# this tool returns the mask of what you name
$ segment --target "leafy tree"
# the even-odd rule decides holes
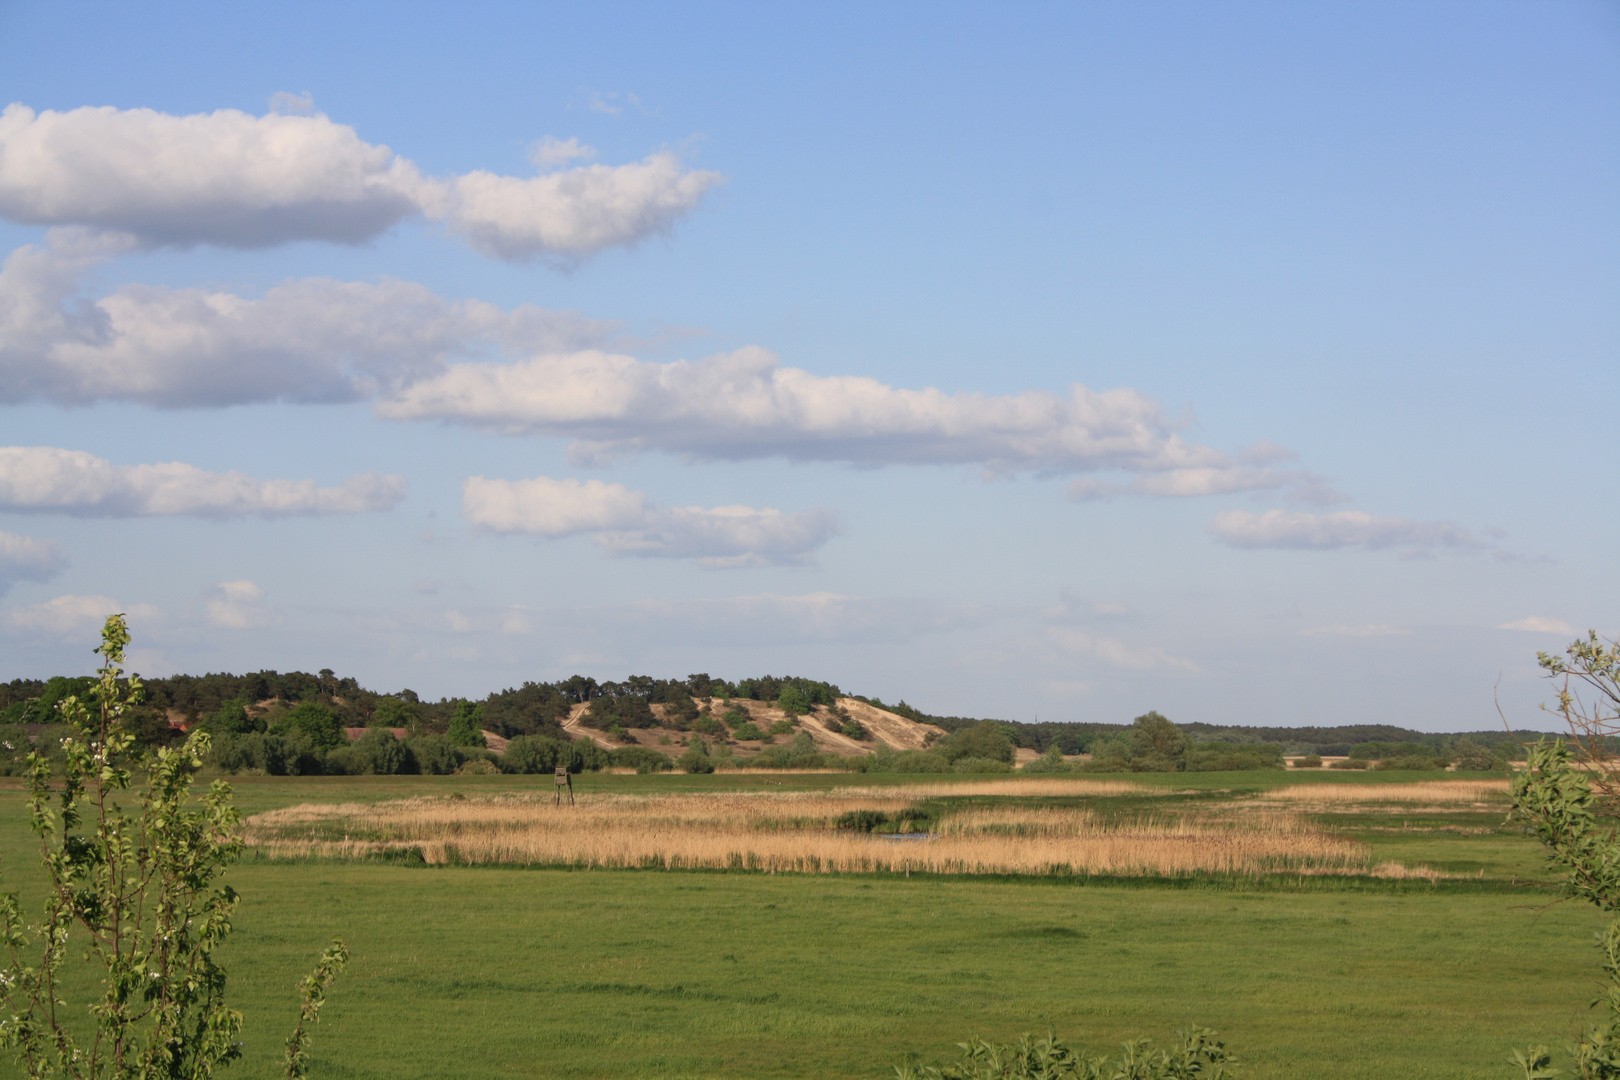
[[[238,895],[218,879],[243,848],[229,785],[217,780],[199,803],[191,798],[191,784],[211,741],[207,731],[193,731],[182,746],[143,754],[121,721],[139,703],[144,689],[137,676],[120,683],[129,635],[122,615],[108,617],[97,652],[105,659],[93,688],[61,699],[58,710],[74,731],[63,742],[61,777],[39,753],[29,755],[29,814],[49,883],[41,924],[27,928],[17,894],[0,897],[0,929],[10,961],[0,975],[0,996],[10,1017],[0,1023],[0,1041],[14,1050],[28,1077],[64,1076],[77,1080],[205,1078],[240,1056],[241,1014],[225,1005],[227,978],[213,956],[230,932]],[[104,970],[101,999],[89,1007],[94,1033],[88,1039],[62,1018],[74,980],[65,978],[64,963],[81,955]],[[288,1076],[301,1077],[312,1011],[307,1011],[288,1046]],[[337,941],[315,973],[323,992],[348,956]],[[135,769],[144,767],[139,816],[131,819],[117,799],[135,789]]]
[[[398,696],[382,696],[377,699],[372,715],[372,725],[388,728],[404,728],[408,730],[414,730],[419,726],[421,718],[420,705]]]
[[[215,711],[201,721],[201,726],[215,736],[244,734],[264,731],[266,727],[264,720],[249,716],[246,708],[247,702],[241,699],[231,699],[221,703]]]
[[[810,711],[811,705],[802,690],[795,686],[788,686],[781,691],[776,701],[777,707],[789,716],[798,716]]]
[[[445,738],[453,745],[481,747],[485,745],[485,738],[482,732],[483,716],[482,707],[466,700],[457,701]]]
[[[1510,783],[1514,817],[1543,844],[1550,862],[1564,872],[1564,892],[1571,897],[1586,900],[1606,912],[1620,912],[1620,839],[1611,823],[1620,809],[1620,773],[1609,750],[1610,741],[1620,730],[1620,643],[1602,639],[1594,632],[1572,644],[1563,656],[1538,654],[1539,662],[1550,678],[1561,679],[1556,710],[1566,724],[1576,752],[1566,742],[1541,740],[1529,750],[1526,770],[1516,773]],[[1581,1076],[1601,1080],[1620,1078],[1620,918],[1615,918],[1600,941],[1607,984],[1598,1002],[1607,1010],[1604,1019],[1590,1026],[1573,1048]],[[1514,1056],[1528,1077],[1552,1075],[1544,1070],[1550,1060],[1544,1046]]]
[[[1185,768],[1185,757],[1188,746],[1188,739],[1178,726],[1155,710],[1134,718],[1130,736],[1133,765],[1141,771],[1179,771]]]
[[[346,737],[340,718],[333,710],[317,702],[307,701],[294,707],[276,720],[270,729],[271,733],[285,735],[296,732],[304,735],[317,750],[329,750],[344,744]]]

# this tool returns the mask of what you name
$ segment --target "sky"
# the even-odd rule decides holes
[[[331,668],[373,689],[455,697],[566,677],[802,675],[939,714],[1119,724],[1153,708],[1180,722],[1264,725],[1388,723],[1437,732],[1548,724],[1536,657],[1590,630],[1620,635],[1620,502],[1620,5],[1597,2],[745,5],[6,3],[0,18],[0,679],[88,673],[104,615],[127,612],[141,674]]]

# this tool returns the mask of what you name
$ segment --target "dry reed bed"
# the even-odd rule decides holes
[[[415,848],[429,864],[461,863],[619,867],[779,869],[800,872],[898,872],[914,870],[946,874],[1048,874],[1167,875],[1282,872],[1406,875],[1405,867],[1373,867],[1366,846],[1316,830],[1285,810],[1259,811],[1242,822],[1184,819],[1107,822],[1083,808],[978,807],[949,816],[927,838],[898,840],[829,828],[834,817],[855,808],[895,813],[915,801],[854,791],[831,793],[743,793],[654,796],[599,796],[562,809],[541,798],[417,799],[388,803],[307,805],[257,815],[247,821],[248,841],[270,857],[362,857]]]
[[[1505,795],[1508,789],[1508,779],[1486,780],[1426,781],[1407,783],[1363,783],[1359,782],[1304,784],[1275,789],[1264,793],[1262,799],[1301,803],[1328,804],[1391,802],[1434,804],[1487,802],[1494,796]]]

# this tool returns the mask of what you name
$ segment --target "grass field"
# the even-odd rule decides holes
[[[355,960],[334,991],[314,1047],[315,1077],[883,1077],[909,1052],[933,1059],[970,1033],[999,1039],[1046,1028],[1099,1048],[1136,1033],[1163,1039],[1190,1020],[1218,1028],[1243,1059],[1242,1077],[1509,1077],[1508,1048],[1534,1041],[1559,1043],[1584,1021],[1596,974],[1598,911],[1571,904],[1551,906],[1537,847],[1505,826],[1502,795],[1450,802],[1412,785],[1412,800],[1389,800],[1388,781],[1436,781],[1437,775],[1334,776],[1264,773],[1132,777],[1144,790],[1087,796],[1040,795],[1030,805],[1083,807],[1100,820],[1230,812],[1283,785],[1332,783],[1336,791],[1282,801],[1336,836],[1368,846],[1376,859],[1428,865],[1448,875],[1437,882],[1265,874],[1183,876],[1170,879],[868,874],[410,866],[363,861],[248,859],[229,875],[245,898],[228,954],[235,1003],[248,1013],[247,1059],[233,1075],[270,1078],[293,1013],[292,985],[334,933],[349,940]],[[302,804],[549,791],[550,777],[243,778],[237,785],[243,810],[252,814]],[[1007,795],[924,791],[933,778],[714,775],[584,777],[583,792],[636,796],[750,791],[815,792],[866,784],[879,799],[897,787],[981,813],[1006,804]],[[34,896],[39,885],[17,788],[0,789],[0,868],[5,885]]]

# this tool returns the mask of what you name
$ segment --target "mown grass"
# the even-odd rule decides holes
[[[1513,883],[1545,880],[1534,844],[1501,825],[1505,806],[1436,813],[1417,804],[1318,816],[1319,822],[1413,863],[1457,864],[1471,879],[1428,883],[1211,876],[1174,882],[954,877],[409,867],[371,862],[243,862],[229,876],[245,898],[227,956],[236,1004],[250,1016],[241,1077],[270,1077],[293,1014],[293,984],[332,934],[348,939],[355,961],[333,995],[313,1048],[315,1077],[882,1077],[908,1052],[934,1057],[971,1032],[998,1039],[1046,1027],[1096,1046],[1141,1033],[1163,1037],[1191,1019],[1219,1028],[1245,1059],[1244,1077],[1507,1077],[1510,1045],[1560,1040],[1583,1022],[1597,967],[1590,939],[1602,916]],[[248,813],[311,801],[377,801],[415,795],[548,789],[550,777],[247,778],[236,785]],[[1197,774],[1160,784],[1163,794],[1084,800],[1097,814],[1154,812],[1181,800],[1207,809],[1295,779],[1287,774]],[[585,777],[593,789],[632,792],[825,789],[879,778],[831,776]],[[0,874],[6,888],[38,889],[19,792],[0,789]]]

